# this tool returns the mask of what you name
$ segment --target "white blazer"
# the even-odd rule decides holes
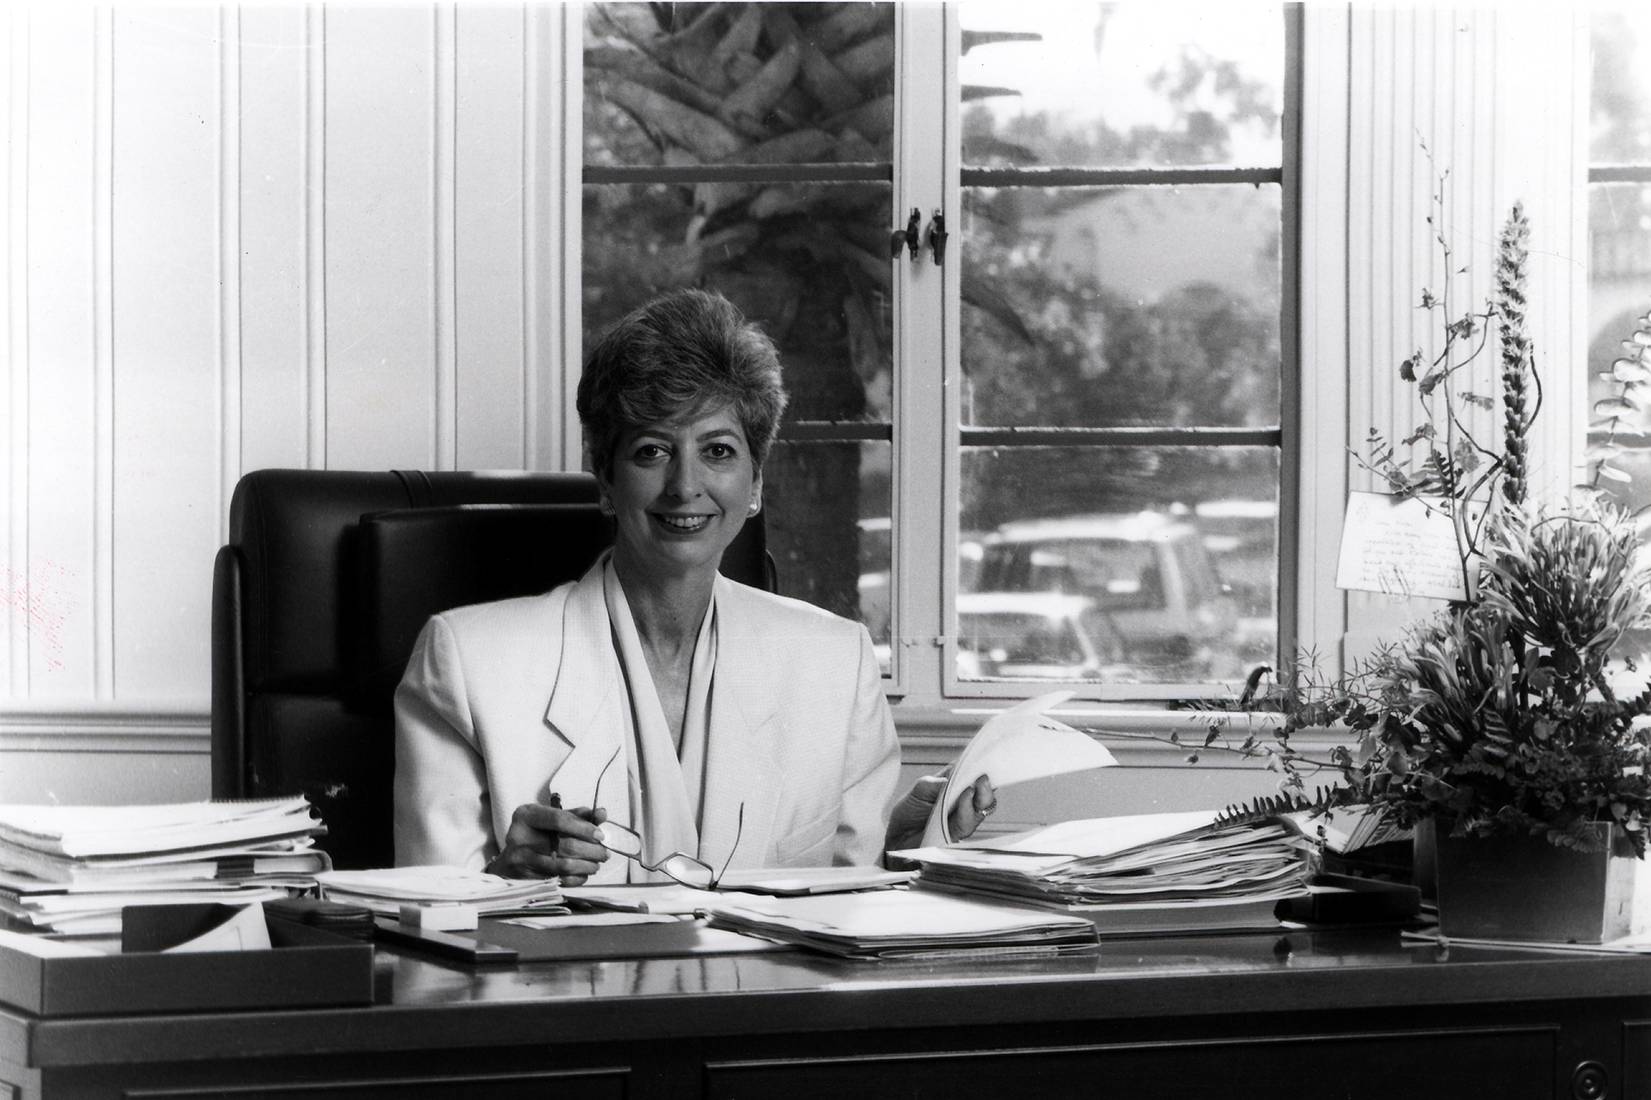
[[[397,765],[393,791],[397,865],[454,864],[479,868],[497,854],[516,806],[559,794],[567,808],[591,804],[599,774],[622,740],[621,708],[629,706],[610,637],[599,563],[581,579],[542,595],[459,608],[434,616],[421,632],[395,697]],[[898,744],[870,637],[863,626],[796,600],[765,593],[718,576],[715,582],[718,640],[701,819],[701,851],[721,857],[741,832],[733,867],[875,864],[881,855],[890,797],[899,775]],[[616,765],[603,781],[602,804],[615,821],[630,824],[626,780]],[[625,861],[615,856],[591,881],[622,881]]]

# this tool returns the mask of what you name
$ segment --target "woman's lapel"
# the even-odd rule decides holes
[[[739,587],[719,576],[716,583],[717,657],[707,749],[705,786],[701,817],[701,852],[719,864],[733,850],[732,866],[761,866],[770,855],[774,822],[783,778],[774,740],[782,695],[776,675],[777,655],[763,647],[765,619],[760,602],[749,599]]]
[[[620,759],[603,776],[603,769],[620,745],[624,721],[619,709],[625,698],[613,647],[602,587],[603,561],[599,560],[571,589],[564,608],[560,659],[544,719],[553,736],[551,743],[553,758],[547,788],[560,795],[566,808],[596,804],[608,808],[610,818],[629,825],[629,797],[625,787],[627,765]],[[604,789],[595,791],[600,776]]]

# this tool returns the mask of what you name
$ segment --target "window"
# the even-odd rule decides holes
[[[665,287],[699,283],[724,292],[778,340],[794,400],[766,473],[769,531],[784,591],[868,623],[893,692],[920,698],[1024,695],[1073,682],[1089,697],[1156,698],[1211,692],[1290,644],[1289,496],[1292,366],[1294,84],[1286,78],[1293,17],[1279,7],[965,3],[957,4],[596,4],[586,10],[583,327],[588,342],[622,313]]]
[[[1590,406],[1595,408],[1588,440],[1594,446],[1610,443],[1623,447],[1608,463],[1632,480],[1602,482],[1625,506],[1638,511],[1651,503],[1651,411],[1631,415],[1611,433],[1601,425],[1608,412],[1595,404],[1615,397],[1621,379],[1633,378],[1632,367],[1616,365],[1639,357],[1623,347],[1651,310],[1651,15],[1640,9],[1599,9],[1591,13],[1591,60],[1588,225],[1588,368]],[[1651,653],[1651,637],[1632,643],[1638,654]]]
[[[1286,284],[1284,208],[1285,19],[1280,8],[1238,5],[1204,9],[1085,3],[1034,5],[968,0],[962,6],[960,457],[959,535],[964,554],[981,556],[980,587],[1027,596],[1053,591],[1088,597],[1121,650],[1106,679],[1139,690],[1241,679],[1251,665],[1272,661],[1278,640],[1278,534]],[[995,679],[960,651],[956,689]]]

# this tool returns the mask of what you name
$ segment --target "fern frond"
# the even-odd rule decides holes
[[[1229,804],[1216,817],[1214,825],[1222,827],[1252,824],[1298,812],[1324,812],[1339,804],[1342,788],[1320,787],[1310,795],[1300,791],[1284,791],[1274,795],[1263,795],[1249,801]]]

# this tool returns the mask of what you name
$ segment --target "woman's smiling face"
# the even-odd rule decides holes
[[[705,570],[715,572],[728,545],[732,542],[760,497],[761,482],[741,423],[732,405],[696,409],[676,419],[631,429],[621,435],[602,487],[616,514],[615,556],[620,563],[661,577]]]

